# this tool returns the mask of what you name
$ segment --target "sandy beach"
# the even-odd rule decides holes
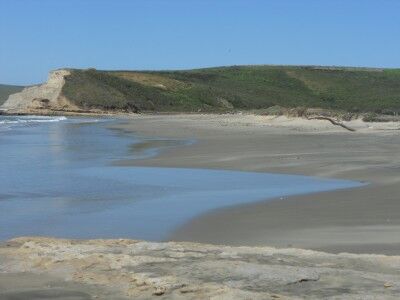
[[[183,1],[179,0],[95,1],[24,1],[0,0],[2,37],[0,62],[0,300],[301,300],[400,300],[400,58],[399,53],[400,1]]]
[[[177,229],[167,239],[167,243],[139,241],[124,239],[70,240],[41,237],[21,237],[0,244],[0,299],[57,299],[61,300],[106,299],[148,299],[156,296],[160,299],[335,299],[358,299],[373,298],[396,299],[399,292],[400,214],[399,203],[400,188],[399,123],[364,123],[360,121],[346,122],[357,132],[350,132],[324,121],[311,121],[295,118],[258,116],[249,114],[221,115],[176,115],[142,115],[120,116],[120,123],[109,126],[114,129],[146,138],[142,142],[131,147],[131,151],[140,154],[157,147],[159,154],[150,158],[113,161],[117,166],[140,166],[217,169],[306,175],[327,178],[346,179],[368,183],[361,187],[277,199],[213,210],[196,217]]]
[[[167,149],[154,158],[142,160],[118,161],[118,165],[209,168],[308,175],[321,177],[347,179],[369,182],[366,187],[294,197],[217,210],[197,217],[171,235],[170,240],[200,242],[217,244],[306,248],[331,252],[378,253],[394,255],[400,253],[400,209],[400,186],[399,125],[395,123],[364,123],[358,120],[345,123],[358,131],[350,132],[324,121],[310,121],[294,118],[238,115],[141,115],[127,118],[117,128],[140,135],[178,139],[196,139],[195,144]]]

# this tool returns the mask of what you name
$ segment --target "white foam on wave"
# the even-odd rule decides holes
[[[80,124],[83,123],[92,123],[107,122],[111,119],[103,118],[79,118],[60,116],[44,116],[30,115],[28,116],[0,116],[0,131],[10,130],[17,127],[27,127],[41,124],[42,123],[52,123],[63,122]]]
[[[20,116],[16,117],[11,117],[13,118],[7,117],[2,120],[0,118],[0,125],[13,125],[33,123],[41,123],[58,122],[67,120],[67,118],[63,116],[57,117],[36,116]]]

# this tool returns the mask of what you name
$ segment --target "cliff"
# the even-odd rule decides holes
[[[77,69],[57,70],[50,73],[48,82],[38,86],[26,88],[21,92],[10,96],[1,109],[20,112],[66,112],[70,111],[81,112],[135,112],[144,111],[167,112],[229,112],[239,110],[260,110],[281,107],[288,109],[295,108],[320,108],[328,110],[340,110],[353,113],[380,113],[395,116],[400,112],[400,69],[379,69],[300,66],[233,66],[179,71],[104,71],[92,69],[81,70]]]
[[[70,71],[66,70],[57,70],[50,72],[47,82],[43,84],[24,88],[21,92],[11,94],[1,107],[1,109],[10,113],[31,113],[55,110],[66,111],[73,110],[77,110],[78,108],[65,98],[62,94],[62,88],[65,83],[65,76],[70,75]]]

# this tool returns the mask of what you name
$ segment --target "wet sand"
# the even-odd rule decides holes
[[[233,245],[262,245],[314,249],[333,252],[400,254],[400,246],[400,144],[399,125],[394,123],[366,124],[358,120],[346,124],[357,129],[357,132],[348,132],[325,121],[313,121],[245,115],[159,115],[155,116],[136,116],[125,120],[118,128],[142,135],[172,138],[193,138],[197,140],[196,144],[167,149],[156,157],[144,160],[118,161],[118,165],[209,168],[296,174],[365,181],[370,184],[365,187],[289,198],[216,210],[197,217],[171,235],[170,240]]]
[[[184,243],[155,243],[121,240],[72,241],[41,238],[21,238],[0,245],[0,299],[52,299],[69,300],[98,299],[148,299],[156,296],[163,299],[210,298],[242,299],[343,298],[349,299],[374,298],[396,299],[400,288],[398,274],[399,256],[335,254],[308,251],[294,248],[308,248],[334,252],[384,253],[398,255],[400,251],[400,141],[398,124],[365,124],[358,122],[350,123],[359,131],[352,133],[320,121],[291,120],[242,115],[145,115],[125,118],[117,128],[150,137],[163,137],[175,140],[197,139],[196,143],[183,145],[156,145],[149,142],[131,150],[143,152],[156,146],[162,151],[156,157],[139,160],[117,161],[117,165],[209,168],[296,174],[367,181],[371,184],[364,187],[288,198],[216,210],[197,217],[171,235],[170,240],[207,242],[217,244],[240,245],[264,245],[269,247],[229,247]],[[273,249],[272,246],[293,249]]]

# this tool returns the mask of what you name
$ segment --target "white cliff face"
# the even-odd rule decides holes
[[[70,75],[70,71],[62,69],[50,72],[47,82],[43,84],[26,88],[18,93],[10,95],[6,102],[0,107],[3,110],[13,112],[27,112],[46,109],[57,110],[62,110],[70,108],[71,104],[60,94],[65,81],[64,76]]]

